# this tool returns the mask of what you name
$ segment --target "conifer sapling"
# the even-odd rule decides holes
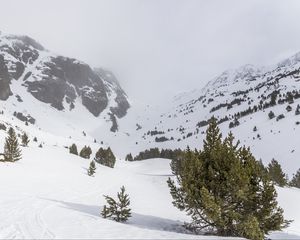
[[[19,143],[15,132],[13,128],[11,127],[8,131],[8,135],[5,140],[4,152],[5,160],[8,161],[13,162],[17,161],[21,159],[21,151],[19,147]]]
[[[25,133],[24,133],[21,138],[22,146],[27,147],[29,142],[30,142],[28,135]]]
[[[87,174],[90,176],[93,176],[96,171],[96,166],[94,161],[91,161],[89,167]]]
[[[131,216],[131,209],[129,208],[130,202],[129,195],[125,193],[125,188],[123,185],[121,188],[121,192],[117,192],[117,200],[113,199],[112,197],[105,195],[104,196],[107,202],[108,206],[104,205],[103,210],[102,208],[101,214],[103,218],[109,218],[114,220],[118,222],[126,222]]]

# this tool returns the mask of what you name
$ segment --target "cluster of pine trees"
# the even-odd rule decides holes
[[[92,153],[92,151],[90,147],[88,146],[84,146],[81,151],[80,150],[79,156],[86,159],[90,159],[90,157]]]
[[[94,158],[90,163],[87,173],[89,176],[93,176],[95,174],[96,170],[96,166],[95,162],[99,163],[99,164],[112,168],[114,168],[116,160],[116,158],[109,146],[107,149],[100,147],[98,151],[96,153]],[[82,149],[79,154],[78,154],[78,150],[76,144],[72,144],[69,148],[70,153],[75,155],[79,155],[81,157],[86,159],[90,159],[92,153],[92,149],[88,146],[84,146]]]
[[[96,153],[94,160],[98,163],[111,168],[115,168],[114,167],[116,161],[116,158],[112,151],[110,147],[109,147],[106,149],[105,149],[101,147]]]
[[[97,163],[113,168],[115,164],[116,160],[116,158],[112,151],[110,147],[109,147],[106,149],[100,147],[98,151],[96,153],[94,159]],[[78,155],[78,151],[76,144],[72,144],[69,148],[69,152],[72,154],[77,155],[83,158],[90,159],[91,153],[92,155],[92,149],[89,147],[91,146],[84,146]]]
[[[254,240],[262,240],[266,234],[274,230],[279,230],[287,226],[289,222],[283,218],[283,210],[279,207],[276,199],[277,195],[274,184],[260,162],[256,160],[251,153],[249,148],[241,147],[235,142],[234,136],[230,133],[224,140],[217,125],[216,119],[212,119],[206,132],[206,137],[202,150],[193,150],[187,149],[179,165],[176,165],[176,171],[173,171],[175,179],[169,178],[168,183],[173,200],[173,205],[179,209],[186,212],[193,220],[185,226],[195,231],[199,231],[224,236],[232,236],[243,237]]]
[[[287,174],[284,173],[281,166],[277,160],[273,159],[272,160],[265,169],[265,171],[268,175],[271,180],[277,185],[281,187],[285,187],[287,186],[300,188],[300,169],[295,173],[290,181],[289,180]]]

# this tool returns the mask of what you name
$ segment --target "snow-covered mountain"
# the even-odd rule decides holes
[[[126,94],[121,87],[112,72],[100,68],[92,69],[89,65],[77,60],[53,54],[31,38],[24,36],[5,35],[0,34],[0,103],[6,119],[14,118],[22,124],[26,121],[35,125],[35,129],[75,141],[84,135],[92,145],[95,140],[115,149],[119,157],[123,157],[129,152],[135,154],[139,151],[152,147],[169,148],[201,147],[202,141],[209,119],[213,116],[217,118],[224,134],[231,130],[243,144],[251,147],[257,158],[261,158],[267,164],[272,158],[276,158],[290,175],[300,168],[300,163],[297,159],[299,149],[296,140],[300,130],[300,107],[297,111],[300,97],[300,52],[270,67],[256,67],[252,65],[245,65],[237,69],[227,70],[207,83],[202,89],[196,90],[178,95],[170,102],[165,102],[158,106],[150,106],[134,102],[130,105]],[[274,117],[269,114],[272,110]]]
[[[162,147],[184,147],[188,146],[200,148],[209,119],[213,116],[217,118],[220,127],[224,134],[230,131],[244,144],[251,147],[256,156],[266,163],[275,157],[290,175],[300,168],[298,157],[300,150],[297,140],[300,133],[300,98],[300,54],[298,53],[293,56],[273,66],[259,68],[252,65],[245,65],[240,68],[226,71],[206,84],[202,89],[177,95],[169,106],[165,106],[161,111],[152,118],[152,123],[147,123],[146,117],[138,122],[141,127],[140,134],[141,144],[147,143],[153,146],[158,145]]]
[[[47,50],[34,40],[29,37],[25,36],[6,35],[0,34],[0,99],[14,101],[11,99],[17,99],[18,103],[15,108],[15,112],[25,113],[36,119],[40,114],[34,115],[33,107],[40,102],[59,111],[68,112],[76,111],[76,108],[85,107],[90,114],[84,112],[86,118],[90,118],[90,115],[97,117],[108,113],[115,122],[117,118],[121,118],[125,116],[130,106],[125,93],[112,73],[101,68],[93,69],[87,64],[78,60],[58,55]],[[22,107],[26,104],[26,108]]]
[[[17,36],[0,34],[0,102],[4,115],[0,121],[15,119],[26,129],[24,122],[34,124],[36,131],[47,132],[57,137],[69,138],[69,142],[77,142],[83,134],[89,143],[93,144],[95,140],[113,148],[119,157],[123,158],[129,152],[136,153],[151,147],[170,148],[201,147],[202,141],[209,119],[213,116],[218,119],[220,127],[224,134],[230,131],[245,145],[250,146],[256,157],[267,163],[273,158],[277,159],[289,175],[293,174],[300,166],[298,159],[299,147],[296,140],[300,132],[300,108],[297,107],[300,102],[300,52],[282,61],[275,65],[266,67],[256,67],[252,65],[245,65],[237,69],[227,70],[207,83],[202,89],[196,90],[178,95],[170,102],[166,101],[159,106],[150,106],[135,102],[130,105],[126,94],[121,87],[112,72],[99,68],[93,69],[88,65],[78,60],[60,56],[52,53],[32,39],[26,36]]]
[[[181,226],[184,221],[189,221],[188,217],[173,206],[166,180],[171,174],[168,159],[155,159],[138,162],[125,162],[124,158],[127,153],[135,154],[150,147],[169,148],[201,147],[208,121],[213,116],[217,118],[222,132],[226,135],[230,130],[244,144],[250,147],[256,157],[262,159],[265,164],[275,157],[281,164],[284,170],[290,175],[300,168],[298,157],[300,150],[297,140],[300,133],[300,89],[300,54],[295,55],[271,67],[262,68],[246,65],[234,70],[229,70],[212,80],[202,89],[178,95],[170,102],[166,101],[159,106],[152,106],[129,100],[112,72],[101,68],[93,69],[88,65],[80,61],[52,53],[29,37],[0,34],[0,147],[4,147],[7,127],[14,127],[18,135],[26,132],[31,140],[28,147],[22,147],[23,159],[14,163],[2,163],[0,170],[0,179],[7,184],[0,185],[0,205],[6,207],[0,208],[0,238],[167,238],[225,239],[212,236],[202,236],[192,235]],[[132,202],[133,216],[127,224],[121,224],[99,217],[100,208],[104,203],[103,194],[114,195],[121,185],[125,185]],[[300,217],[295,204],[300,198],[299,188],[277,188],[279,204],[284,208],[286,218],[295,220],[284,232],[271,233],[271,239],[297,239],[300,235]],[[79,150],[86,146],[91,146],[93,156],[100,147],[111,147],[117,158],[116,166],[113,170],[98,164],[95,177],[89,177],[86,172],[90,160],[84,159],[69,153],[68,147],[75,142]],[[57,221],[58,217],[64,221]]]

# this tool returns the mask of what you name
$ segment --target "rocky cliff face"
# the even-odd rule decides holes
[[[4,57],[0,55],[0,100],[4,100],[8,99],[8,98],[11,94],[10,86],[9,85],[10,83],[10,79],[7,67],[6,66],[4,61]]]
[[[130,106],[129,102],[127,100],[127,96],[123,89],[121,87],[113,73],[109,71],[100,68],[96,68],[98,69],[95,69],[96,74],[102,79],[104,80],[107,92],[113,93],[112,92],[116,93],[115,94],[115,98],[114,99],[116,104],[115,105],[110,107],[111,112],[119,118],[121,118],[125,116]]]
[[[0,100],[7,100],[13,93],[10,88],[11,81],[22,81],[22,86],[38,100],[50,105],[58,110],[66,110],[71,111],[76,107],[75,100],[80,99],[82,105],[86,107],[90,113],[97,117],[107,108],[113,114],[120,118],[126,115],[127,110],[130,106],[125,93],[118,83],[113,74],[102,69],[94,70],[87,64],[72,58],[65,57],[53,54],[46,49],[34,40],[26,36],[0,35]]]

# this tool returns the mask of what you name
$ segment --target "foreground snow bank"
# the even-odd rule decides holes
[[[181,239],[195,238],[199,239],[216,239],[216,236],[199,236],[188,234],[181,226],[183,222],[189,220],[185,215],[172,206],[169,192],[166,181],[171,173],[169,167],[169,160],[159,159],[130,163],[118,160],[115,170],[98,165],[95,177],[87,177],[86,170],[90,161],[70,154],[67,149],[53,146],[46,146],[42,148],[32,147],[23,148],[23,159],[15,163],[1,163],[0,170],[0,227],[0,238],[48,238],[113,238],[160,239],[164,238]],[[133,216],[127,224],[121,224],[100,217],[101,206],[105,204],[102,194],[115,195],[123,184],[131,199]]]

